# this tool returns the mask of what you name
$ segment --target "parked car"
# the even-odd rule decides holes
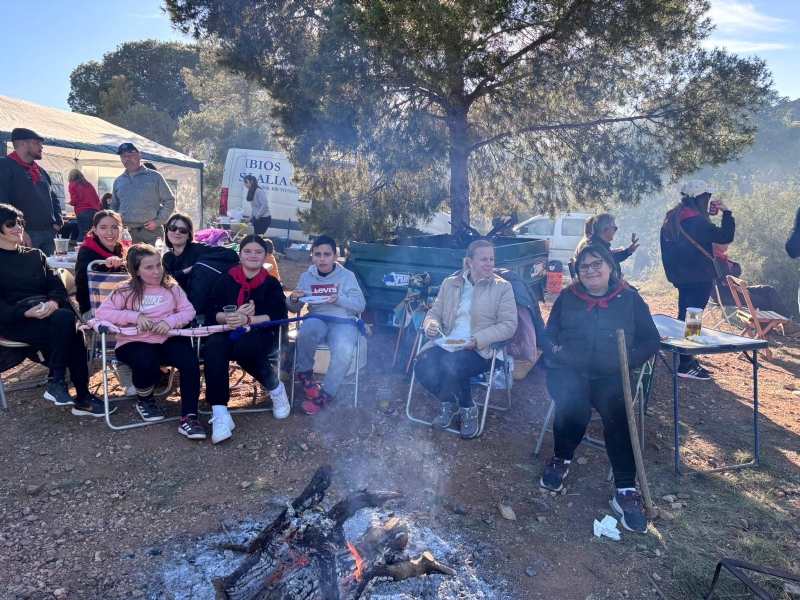
[[[587,218],[591,217],[593,213],[570,213],[557,215],[554,219],[547,215],[538,215],[530,218],[520,223],[512,229],[517,238],[542,239],[548,239],[550,243],[549,252],[550,260],[556,260],[561,261],[565,272],[568,267],[569,259],[574,256],[575,249],[584,235],[584,225]]]

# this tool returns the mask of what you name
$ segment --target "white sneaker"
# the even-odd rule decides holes
[[[231,427],[228,423],[233,424],[233,421],[229,414],[227,414],[227,419],[222,417],[212,417],[209,422],[213,426],[212,435],[212,443],[215,444],[232,437]]]
[[[269,392],[273,405],[273,416],[277,419],[283,419],[289,416],[290,412],[290,406],[284,385],[283,385],[282,381],[277,388]]]

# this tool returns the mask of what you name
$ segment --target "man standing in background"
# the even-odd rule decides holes
[[[15,128],[10,135],[14,151],[6,157],[0,158],[0,203],[9,204],[23,212],[26,223],[24,231],[23,242],[26,246],[38,248],[48,256],[55,254],[54,237],[63,225],[60,202],[53,189],[50,176],[34,161],[42,159],[43,137],[26,128]]]
[[[124,225],[129,228],[133,242],[154,244],[158,237],[164,238],[163,226],[174,211],[175,199],[162,175],[156,171],[144,167],[141,163],[142,155],[133,143],[123,143],[118,148],[118,154],[126,171],[115,180],[113,186],[111,208],[122,215]]]

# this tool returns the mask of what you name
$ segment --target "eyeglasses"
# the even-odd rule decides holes
[[[616,232],[617,230],[618,232],[618,226],[611,226],[607,228],[611,229]]]
[[[181,234],[186,235],[190,233],[190,232],[189,228],[184,227],[180,227],[172,225],[167,228],[169,232],[178,232]]]
[[[593,262],[589,263],[580,264],[578,267],[578,271],[584,273],[589,271],[590,269],[595,270],[599,270],[602,266],[604,262],[603,260],[598,260]]]
[[[8,229],[12,229],[18,225],[22,228],[26,227],[25,226],[25,220],[21,218],[18,218],[14,220],[8,220],[2,224]]]

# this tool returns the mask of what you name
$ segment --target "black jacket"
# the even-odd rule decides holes
[[[629,288],[624,288],[621,293],[607,301],[608,308],[601,308],[599,304],[587,311],[588,303],[568,289],[563,290],[553,305],[547,325],[547,354],[551,361],[551,367],[565,368],[590,378],[597,378],[621,372],[617,343],[616,329],[625,330],[629,364],[631,369],[638,367],[655,355],[660,345],[660,337],[647,305],[637,292]],[[585,295],[585,289],[579,284],[575,284],[577,290]]]
[[[165,258],[171,255],[178,260],[171,263],[179,277],[176,278],[194,307],[198,315],[204,314],[209,293],[218,279],[233,267],[239,264],[239,255],[234,251],[227,248],[194,243],[178,257],[168,252]],[[192,265],[192,269],[188,276],[183,275],[180,271]],[[187,254],[190,250],[192,254]]]
[[[692,244],[684,235],[680,234],[677,240],[671,241],[666,240],[664,227],[662,225],[660,240],[662,260],[667,279],[675,286],[696,283],[713,282],[716,278],[716,272],[712,261]],[[735,233],[735,221],[730,211],[723,211],[722,220],[720,227],[698,216],[684,218],[681,222],[683,229],[713,258],[713,243],[728,244],[733,241]]]
[[[537,342],[537,346],[543,347],[546,335],[545,330],[545,326],[538,303],[533,297],[521,276],[517,273],[508,269],[497,268],[492,272],[496,275],[507,281],[511,284],[514,295],[515,303],[526,307],[530,313],[536,334]]]
[[[67,292],[61,280],[47,263],[45,255],[38,249],[19,247],[15,250],[0,250],[0,279],[3,283],[0,287],[0,334],[7,325],[24,319],[24,313],[31,307],[18,305],[18,301],[37,296],[45,296],[50,300],[54,300],[62,307],[69,307]]]
[[[40,167],[42,178],[34,187],[29,171],[8,157],[1,157],[0,162],[0,203],[10,204],[23,212],[26,223],[26,229],[32,231],[50,230],[54,224],[61,226],[63,222],[59,200],[53,189],[50,176]]]
[[[800,209],[798,209],[790,236],[785,245],[785,249],[790,258],[794,259],[800,257]]]
[[[186,292],[189,278],[191,274],[187,275],[183,273],[183,270],[194,266],[198,259],[208,251],[217,247],[208,245],[202,242],[193,242],[188,243],[182,254],[176,255],[173,251],[169,251],[164,254],[163,261],[164,266],[167,271],[179,284]]]
[[[252,290],[250,299],[254,300],[256,316],[269,315],[271,321],[286,319],[288,312],[282,286],[276,278],[268,276],[263,284]],[[208,296],[204,309],[207,326],[216,324],[216,316],[225,305],[237,304],[240,287],[229,274],[227,272],[216,280]]]

